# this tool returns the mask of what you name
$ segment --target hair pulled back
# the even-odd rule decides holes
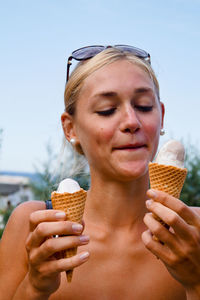
[[[150,64],[144,60],[137,57],[131,53],[122,51],[116,48],[112,47],[104,50],[92,58],[90,59],[79,62],[71,74],[69,80],[66,85],[64,95],[65,107],[65,111],[71,115],[75,114],[76,103],[85,79],[91,74],[102,67],[110,64],[116,61],[121,60],[126,60],[141,68],[145,72],[147,73],[152,80],[154,84],[156,94],[159,100],[160,99],[159,92],[159,84],[155,74]]]

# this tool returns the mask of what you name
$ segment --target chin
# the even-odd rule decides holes
[[[148,173],[148,164],[145,162],[141,163],[130,163],[125,167],[118,169],[118,179],[119,177],[121,181],[134,180],[138,179],[142,177],[146,174]]]

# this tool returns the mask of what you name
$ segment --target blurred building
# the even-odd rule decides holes
[[[22,176],[2,175],[0,175],[0,209],[4,209],[8,207],[9,205],[14,206],[18,205],[19,203],[33,199],[33,195],[31,190],[30,187],[30,180],[28,177]]]

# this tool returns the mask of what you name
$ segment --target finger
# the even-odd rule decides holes
[[[81,265],[86,262],[89,258],[89,252],[83,252],[69,258],[67,258],[56,260],[46,262],[40,265],[38,269],[40,269],[38,271],[43,274],[49,275],[65,271],[70,270]]]
[[[200,218],[198,214],[193,210],[185,204],[180,200],[164,192],[156,190],[151,190],[153,189],[147,191],[148,198],[149,197],[155,201],[160,203],[174,211],[183,219],[184,219],[187,224],[198,226],[200,229]]]
[[[85,222],[86,221],[82,220],[81,223],[83,226],[83,232],[85,228]]]
[[[190,252],[188,256],[187,250],[185,254],[185,250],[183,248],[183,252],[178,255],[171,250],[171,249],[164,245],[160,243],[153,240],[151,233],[148,229],[147,231],[143,232],[142,237],[143,242],[147,249],[151,251],[153,254],[159,258],[166,264],[167,268],[174,269],[175,271],[179,268],[181,271],[180,266],[182,266],[182,271],[189,269],[192,271],[190,272],[195,272],[195,268],[197,271],[199,268],[199,257],[198,255],[198,260],[195,261],[194,255],[190,256]]]
[[[39,210],[32,213],[31,213],[29,221],[30,227],[30,231],[32,231],[36,228],[39,223],[44,222],[49,222],[61,220],[66,220],[66,216],[65,212],[57,210],[50,209],[48,210]]]
[[[46,260],[51,257],[56,253],[69,249],[88,244],[89,240],[89,236],[85,235],[80,235],[82,236],[69,236],[56,238],[52,238],[47,240],[42,244],[40,248],[37,248],[33,249],[29,258],[31,263],[33,264],[37,264],[41,262],[42,261]]]
[[[177,252],[179,252],[179,244],[175,236],[168,230],[157,220],[154,217],[151,213],[147,213],[144,218],[144,222],[149,229],[152,234],[157,238],[159,239],[157,240],[162,242],[161,243],[167,244],[171,249],[172,247]]]
[[[174,232],[183,239],[185,240],[190,239],[191,233],[191,229],[189,225],[175,212],[167,207],[158,202],[150,200],[147,200],[146,203],[147,208],[154,214],[157,216],[168,225],[173,228]]]
[[[37,247],[41,245],[47,238],[58,235],[79,235],[81,234],[83,230],[83,226],[81,224],[75,223],[68,221],[59,221],[55,222],[43,222],[38,224],[38,225],[29,237],[28,237],[26,246],[28,249],[33,247]]]
[[[171,254],[171,252],[169,248],[159,242],[154,240],[152,235],[150,231],[151,230],[147,230],[142,233],[142,240],[146,248],[152,252],[156,257],[161,259],[162,261],[166,262],[170,256]]]

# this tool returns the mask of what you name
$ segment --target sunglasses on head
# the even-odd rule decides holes
[[[147,61],[147,62],[151,63],[150,56],[150,54],[143,50],[132,46],[126,45],[103,46],[100,45],[96,45],[92,46],[88,46],[80,48],[72,52],[68,59],[67,66],[66,82],[68,81],[69,77],[69,72],[70,66],[72,63],[72,59],[74,59],[78,61],[81,61],[89,59],[108,48],[116,48],[122,51],[123,52],[128,52],[133,54],[137,57]]]

